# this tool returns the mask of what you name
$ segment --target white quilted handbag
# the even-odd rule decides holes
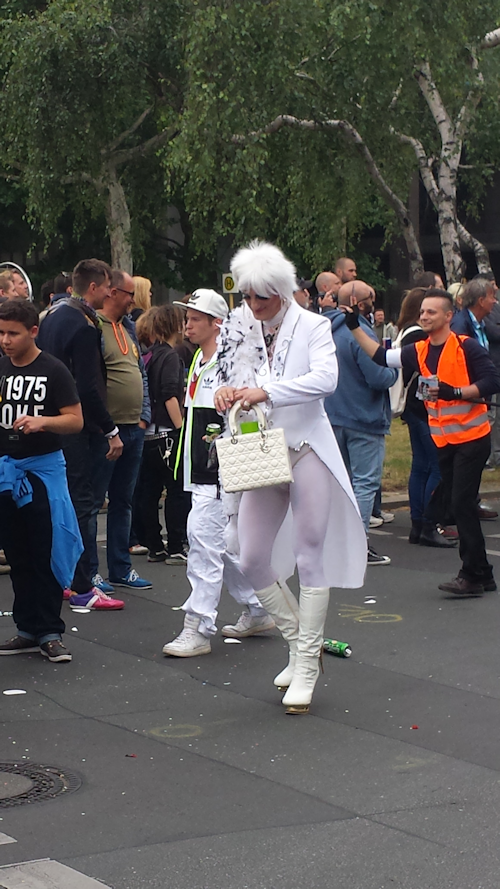
[[[236,402],[230,410],[229,421],[230,437],[216,439],[216,445],[222,485],[225,492],[236,492],[293,482],[290,457],[283,429],[268,429],[264,414],[258,405],[253,406],[258,418],[259,431],[242,435],[238,420],[238,416],[242,408],[242,402]]]

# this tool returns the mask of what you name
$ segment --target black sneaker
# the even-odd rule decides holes
[[[164,560],[167,565],[187,565],[187,554],[183,551],[175,553],[167,553]]]
[[[72,655],[60,640],[52,640],[43,643],[39,646],[41,654],[46,657],[52,662],[68,662],[72,660]]]
[[[167,554],[166,550],[162,550],[158,552],[156,552],[149,550],[147,558],[148,562],[164,562],[168,554]]]
[[[370,545],[368,551],[367,561],[368,565],[390,565],[391,561],[390,557],[383,555],[378,555]]]
[[[36,641],[19,636],[15,636],[1,645],[0,646],[0,655],[14,655],[22,653],[31,653],[38,652],[40,648]]]

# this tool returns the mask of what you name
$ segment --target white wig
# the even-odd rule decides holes
[[[260,241],[254,240],[248,246],[239,250],[232,259],[230,269],[240,291],[247,293],[251,290],[260,295],[270,297],[274,295],[279,295],[283,301],[289,302],[293,301],[293,294],[296,289],[296,271],[294,265],[287,259],[279,248],[272,244]]]

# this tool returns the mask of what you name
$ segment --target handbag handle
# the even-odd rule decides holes
[[[229,429],[233,439],[239,432],[241,435],[241,430],[238,421],[238,415],[243,411],[243,402],[237,400],[230,410],[228,420]],[[256,414],[260,432],[263,433],[267,430],[267,425],[266,418],[264,413],[257,403],[256,405],[251,405]]]

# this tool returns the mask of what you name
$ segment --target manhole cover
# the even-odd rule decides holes
[[[81,780],[77,775],[67,770],[63,771],[56,767],[25,762],[21,763],[8,763],[0,762],[0,808],[31,803],[46,799],[50,799],[64,793],[75,792],[81,785]]]

